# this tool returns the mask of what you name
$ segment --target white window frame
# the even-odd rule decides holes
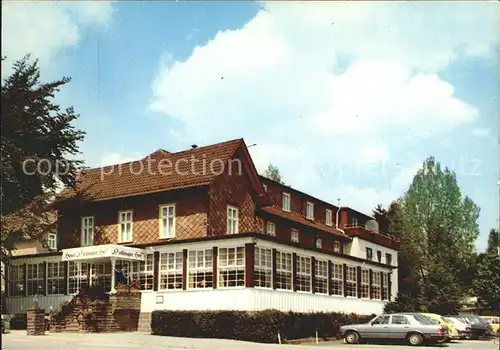
[[[318,249],[322,249],[322,244],[323,242],[321,237],[317,237],[315,241],[315,247]]]
[[[124,210],[118,212],[118,222],[119,238],[119,242],[122,243],[126,243],[133,242],[133,211],[131,210]],[[126,219],[127,215],[127,214],[130,214],[130,221],[122,221],[122,220],[124,214]],[[127,227],[127,224],[130,224],[130,230],[129,232],[125,232],[123,231],[124,227]],[[127,234],[126,238],[123,234]]]
[[[329,285],[328,280],[328,261],[315,259],[315,264],[315,293],[320,294],[328,294]]]
[[[297,285],[295,290],[299,292],[311,292],[312,286],[312,274],[311,257],[300,255],[296,255],[296,260],[297,258],[296,265],[297,269],[296,274]]]
[[[44,269],[45,264],[41,263],[26,264],[26,284],[27,286],[26,295],[30,296],[43,294],[45,291],[45,276],[46,272]],[[36,285],[36,290],[33,289]]]
[[[245,265],[245,246],[238,246],[236,247],[219,247],[218,250],[218,288],[223,289],[227,289],[240,288],[245,286],[245,276],[246,272]],[[236,271],[236,276],[237,274],[243,272],[243,280],[235,279],[235,286],[229,286],[229,282],[231,282],[231,280],[224,278],[224,273],[227,278],[232,271]],[[227,252],[224,255],[223,252]],[[225,259],[222,258],[225,256]]]
[[[88,216],[86,217],[82,217],[81,220],[81,245],[82,247],[87,246],[92,246],[94,243],[94,230],[95,232],[94,223],[94,217],[92,216]]]
[[[326,209],[325,216],[325,224],[328,226],[333,226],[333,213],[331,209]]]
[[[153,290],[156,282],[154,279],[154,254],[147,254],[145,260],[146,261],[135,261],[130,263],[130,281],[138,281],[141,290]]]
[[[159,207],[159,212],[160,238],[165,239],[174,238],[176,234],[176,204],[164,204]],[[166,209],[166,214],[164,213]]]
[[[306,204],[306,218],[310,220],[314,220],[314,203],[307,201]]]
[[[239,208],[235,206],[229,205],[227,207],[227,234],[235,234],[239,233]]]
[[[24,265],[11,265],[8,269],[8,296],[25,296],[26,290],[25,291],[26,283],[24,271]]]
[[[293,272],[293,254],[288,252],[277,251],[276,258],[276,277],[277,275],[276,288],[278,290],[293,290],[293,278],[292,280]],[[283,279],[285,282],[284,284],[282,283]],[[277,277],[280,276],[280,278]]]
[[[382,279],[380,271],[372,271],[372,277],[371,294],[371,298],[374,300],[381,300],[381,279]]]
[[[266,234],[270,235],[271,236],[275,236],[276,234],[276,227],[274,223],[272,222],[267,222],[266,225]]]
[[[208,248],[204,249],[190,250],[188,252],[188,257],[187,266],[188,270],[186,275],[188,279],[187,284],[187,289],[202,289],[213,288],[213,248]],[[201,283],[197,282],[200,276],[203,278]]]
[[[343,296],[344,289],[343,280],[343,264],[336,263],[332,263],[332,276],[331,280],[332,286],[332,295],[341,296]],[[335,288],[334,286],[336,285],[340,287],[341,288]]]
[[[88,275],[90,267],[90,264],[86,263],[76,262],[69,261],[68,264],[68,294],[72,295],[77,294],[80,290],[82,285],[88,283]]]
[[[291,210],[291,197],[290,193],[284,192],[282,194],[282,210],[288,212],[292,211]]]
[[[47,262],[47,295],[61,295],[65,294],[66,287],[64,283],[65,279],[65,271],[64,262]],[[59,288],[63,289],[58,291]]]
[[[384,300],[389,300],[389,293],[390,293],[388,284],[389,280],[388,275],[386,272],[382,272],[382,282],[383,284],[382,289],[382,293],[381,298]]]
[[[159,262],[159,286],[158,290],[166,291],[167,290],[183,290],[183,251],[176,251],[174,252],[161,252]]]
[[[367,269],[362,269],[361,271],[361,275],[360,282],[361,280],[360,289],[360,295],[362,299],[369,299],[370,297],[370,293],[369,274],[369,270]]]
[[[255,247],[254,256],[254,287],[259,288],[263,288],[272,289],[273,285],[272,274],[273,263],[272,258],[272,249],[268,248],[259,247]]]
[[[341,253],[341,245],[339,241],[334,241],[333,246],[333,251],[337,253]]]
[[[356,298],[357,296],[357,267],[347,265],[346,268],[346,292],[345,290],[346,297],[352,297]],[[349,288],[352,287],[354,288]]]
[[[268,190],[268,188],[266,184],[263,184],[263,188],[266,193]]]
[[[47,244],[50,250],[57,251],[57,234],[55,233],[49,233],[48,235]]]
[[[291,230],[291,242],[298,243],[300,242],[299,233],[299,231],[297,229],[293,228]]]

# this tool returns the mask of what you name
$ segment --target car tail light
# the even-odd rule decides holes
[[[448,332],[447,328],[441,327],[438,330],[438,334],[440,335],[444,335],[448,333]]]

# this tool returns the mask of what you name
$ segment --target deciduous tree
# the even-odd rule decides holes
[[[272,164],[270,163],[267,168],[262,175],[274,181],[284,184],[282,177],[278,168]]]

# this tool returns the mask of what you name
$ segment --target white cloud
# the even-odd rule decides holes
[[[3,64],[3,75],[8,74],[12,63],[28,53],[39,59],[41,66],[50,64],[62,49],[75,47],[78,43],[81,33],[81,27],[94,25],[105,26],[109,23],[113,10],[110,2],[105,1],[83,2],[63,2],[41,1],[35,2],[13,1],[3,1],[2,6],[2,56],[7,56],[7,60]]]
[[[474,128],[471,133],[474,136],[482,138],[488,137],[490,134],[490,129],[486,128]]]
[[[106,153],[101,157],[100,164],[97,166],[105,166],[121,164],[138,160],[142,158],[139,154],[135,154],[134,156],[124,156],[118,153]]]

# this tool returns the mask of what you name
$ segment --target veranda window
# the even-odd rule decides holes
[[[374,272],[376,271],[372,272],[372,293],[371,298],[374,299],[381,299],[381,272]]]
[[[346,296],[351,297],[357,297],[357,267],[347,266],[346,277]]]
[[[382,273],[383,288],[382,289],[382,299],[384,300],[388,300],[389,298],[388,282],[389,282],[388,274],[386,273]]]
[[[8,267],[9,277],[8,281],[9,291],[9,296],[21,296],[25,295],[25,284],[24,265],[20,266],[12,265]]]
[[[223,288],[232,287],[240,287],[244,286],[245,268],[245,254],[244,247],[237,247],[233,248],[219,248],[218,255],[219,262],[218,267],[219,279],[219,287]]]
[[[255,247],[254,260],[254,279],[255,287],[272,288],[272,250],[267,248]]]
[[[153,268],[153,254],[147,254],[145,261],[135,262],[135,261],[131,263],[130,276],[131,281],[138,281],[140,286],[140,290],[153,290],[154,285]]]
[[[65,274],[64,263],[60,262],[48,262],[47,265],[47,294],[65,294]]]
[[[297,259],[297,286],[296,290],[298,291],[311,292],[311,257],[299,256],[298,254]]]
[[[83,286],[88,285],[88,280],[89,264],[83,263],[69,262],[68,271],[69,269],[68,280],[68,294],[77,294]]]
[[[44,265],[45,264],[40,263],[36,264],[27,264],[27,295],[39,295],[44,293],[44,278],[45,274]]]
[[[361,292],[361,298],[369,299],[369,270],[363,269],[361,271],[361,284],[360,288]]]
[[[335,295],[339,295],[339,296],[343,295],[343,265],[334,263],[332,265],[332,281],[331,279],[332,287],[332,294]]]
[[[316,260],[315,263],[315,292],[317,293],[324,294],[328,294],[328,262],[326,261],[320,260]]]
[[[280,252],[278,250],[276,257],[276,288],[286,290],[292,290],[293,287],[292,282],[292,254],[288,253]]]
[[[204,250],[190,250],[188,253],[188,287],[193,289],[212,288],[213,286],[213,253],[212,249],[206,249]]]
[[[182,289],[183,275],[182,277],[183,255],[182,251],[178,252],[161,253],[160,257],[160,289],[165,290],[165,289],[170,290]]]

